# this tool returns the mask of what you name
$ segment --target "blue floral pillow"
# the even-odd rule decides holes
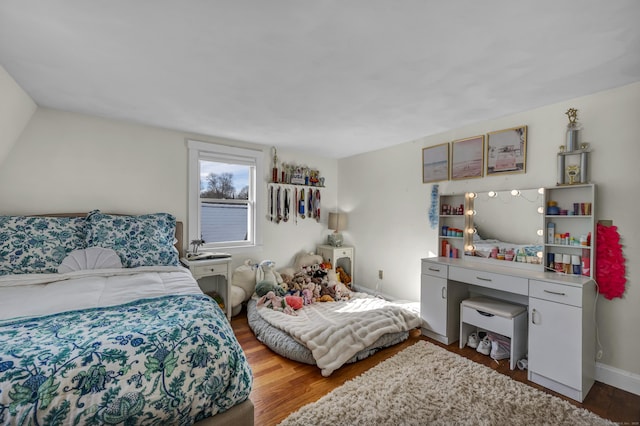
[[[74,250],[85,248],[85,217],[49,217],[27,216],[0,216],[0,275],[34,273],[56,273],[58,267],[67,254]]]
[[[175,216],[165,213],[159,213],[136,216],[116,215],[105,214],[97,210],[89,213],[86,220],[87,224],[87,230],[86,247],[96,246],[113,249],[119,256],[124,267],[129,268],[143,266],[168,265],[174,266],[179,264],[178,252],[174,245],[176,222]]]

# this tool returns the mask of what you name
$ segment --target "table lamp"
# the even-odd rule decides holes
[[[330,212],[328,220],[328,228],[335,231],[328,235],[328,244],[335,247],[341,247],[343,243],[343,237],[340,231],[346,229],[347,221],[347,217],[346,213]]]

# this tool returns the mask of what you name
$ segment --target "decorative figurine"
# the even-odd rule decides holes
[[[570,152],[574,151],[578,148],[579,144],[578,140],[579,134],[579,130],[581,130],[581,126],[577,121],[577,114],[578,110],[574,108],[569,108],[565,114],[569,117],[569,124],[567,125],[566,144],[566,151]]]
[[[199,247],[205,243],[205,242],[202,238],[200,239],[196,239],[191,241],[190,246],[191,244],[193,248],[192,251],[193,254],[197,254],[198,252]]]
[[[580,171],[580,167],[577,165],[571,165],[567,166],[567,174],[569,177],[569,184],[572,185],[578,182],[576,179],[578,176]]]
[[[272,178],[272,182],[277,184],[278,180],[278,172],[277,163],[278,159],[277,155],[277,151],[275,147],[272,147],[273,155],[273,161]]]
[[[569,124],[575,124],[577,121],[577,114],[578,110],[574,108],[570,108],[565,114],[568,116],[569,120]]]

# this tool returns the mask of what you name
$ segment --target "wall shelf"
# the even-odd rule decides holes
[[[545,236],[544,255],[545,268],[550,271],[553,256],[555,262],[555,254],[566,255],[575,258],[580,257],[580,268],[583,276],[594,277],[595,263],[595,205],[595,184],[577,184],[575,185],[561,185],[554,187],[545,188],[545,208],[549,201],[555,201],[560,208],[573,211],[573,204],[590,203],[591,207],[590,214],[586,215],[544,215],[544,222]],[[555,242],[555,235],[549,235],[550,223],[554,223],[554,234],[562,234],[569,233],[571,237],[578,238],[590,235],[590,245],[560,244]],[[588,267],[588,273],[583,271]]]
[[[438,228],[439,242],[439,255],[445,257],[455,257],[459,258],[463,257],[465,245],[465,239],[464,232],[467,227],[468,216],[464,214],[467,209],[468,203],[464,194],[456,194],[446,195],[444,194],[439,196],[439,204],[438,208],[439,214]],[[444,235],[444,228],[453,228],[462,231],[463,236],[454,236]],[[450,214],[450,208],[459,210],[462,206],[462,214]],[[449,251],[445,248],[449,245]]]

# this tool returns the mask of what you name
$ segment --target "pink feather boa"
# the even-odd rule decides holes
[[[596,260],[596,268],[595,275],[599,288],[599,292],[610,300],[616,297],[622,297],[625,291],[626,277],[625,260],[620,242],[620,237],[615,226],[608,227],[597,223]]]

